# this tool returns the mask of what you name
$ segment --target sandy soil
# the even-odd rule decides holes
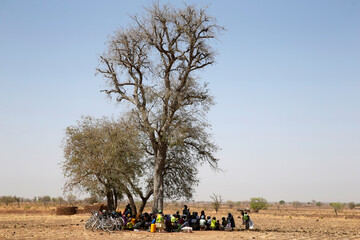
[[[0,213],[0,239],[202,239],[206,240],[235,239],[360,239],[360,210],[349,210],[336,217],[330,209],[323,209],[319,210],[315,208],[313,209],[300,209],[266,210],[259,213],[251,213],[250,215],[255,225],[254,231],[245,231],[241,224],[241,220],[235,210],[232,210],[236,221],[236,231],[231,232],[219,231],[196,231],[192,233],[159,233],[120,231],[111,234],[101,231],[92,232],[84,230],[83,224],[89,218],[90,214],[79,214],[71,216],[59,216],[49,213]],[[226,215],[229,210],[225,209],[216,214],[210,210],[205,212],[218,218]]]

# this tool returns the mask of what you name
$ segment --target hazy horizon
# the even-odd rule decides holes
[[[214,46],[219,53],[215,64],[198,74],[207,82],[217,104],[209,112],[208,119],[212,126],[213,141],[222,149],[217,153],[223,172],[213,173],[208,166],[202,166],[199,171],[200,183],[196,188],[195,201],[210,201],[210,196],[214,193],[222,196],[224,200],[244,201],[254,197],[262,197],[271,202],[285,201],[360,202],[359,182],[360,156],[360,2],[352,0],[342,1],[226,1],[185,1],[201,5],[209,4],[209,14],[217,18],[219,24],[228,29]],[[28,198],[47,195],[54,197],[62,196],[62,188],[65,182],[59,163],[64,160],[61,144],[67,126],[74,125],[84,114],[96,117],[120,115],[120,108],[101,91],[106,83],[101,77],[94,75],[99,56],[104,50],[108,35],[131,23],[130,15],[143,13],[150,1],[0,1],[0,67],[0,164],[0,195],[15,195]],[[171,1],[175,6],[183,7],[182,1]]]

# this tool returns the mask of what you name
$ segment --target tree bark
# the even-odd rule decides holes
[[[106,195],[107,199],[107,203],[108,211],[111,212],[114,210],[114,205],[113,192],[111,190],[107,190]]]
[[[142,200],[142,204],[139,209],[139,212],[141,215],[146,205],[148,199],[144,200]]]
[[[135,216],[136,216],[137,212],[137,210],[135,202],[131,193],[128,189],[125,189],[125,194],[127,195],[129,202],[130,205],[132,210],[132,215]]]
[[[114,208],[116,211],[117,207],[118,199],[117,192],[114,188],[113,192],[114,196]]]
[[[166,151],[167,151],[165,147],[161,148],[163,149],[160,148],[160,150],[156,156],[155,162],[154,187],[154,198],[153,213],[157,213],[159,210],[163,211],[163,207],[164,189],[164,173],[166,157]]]
[[[148,200],[153,193],[153,190],[151,190],[145,197],[141,197],[142,201],[142,203],[139,209],[139,212],[141,215],[145,207]]]

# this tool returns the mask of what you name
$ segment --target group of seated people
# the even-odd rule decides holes
[[[136,216],[131,216],[131,209],[129,204],[124,211],[123,217],[124,223],[124,228],[130,230],[137,229],[141,229],[146,230],[150,229],[151,224],[155,224],[162,227],[166,231],[170,232],[179,231],[185,227],[192,227],[193,230],[233,230],[235,227],[235,222],[233,216],[229,212],[227,217],[222,217],[221,222],[215,218],[217,217],[206,216],[204,211],[201,211],[200,216],[197,211],[191,214],[189,209],[185,204],[182,216],[178,211],[172,215],[168,214],[164,215],[161,210],[157,214],[151,213],[147,213],[139,214]]]

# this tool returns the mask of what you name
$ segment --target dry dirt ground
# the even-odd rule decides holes
[[[94,232],[84,230],[83,224],[89,218],[90,214],[78,214],[71,216],[60,216],[54,215],[51,211],[35,213],[26,212],[8,213],[12,211],[0,211],[0,239],[130,239],[202,239],[206,240],[237,239],[360,239],[360,209],[345,210],[336,217],[331,209],[324,208],[320,209],[315,207],[309,208],[300,208],[284,207],[286,208],[264,210],[259,213],[251,213],[250,215],[255,225],[254,229],[250,231],[245,231],[240,218],[238,218],[239,213],[234,209],[231,210],[236,220],[236,230],[232,232],[218,231],[196,231],[192,233],[160,233],[119,231],[110,234],[99,230]],[[216,216],[219,220],[222,216],[226,216],[229,209],[223,209],[217,214],[208,208],[205,212],[207,215]],[[202,211],[190,206],[191,211]]]

